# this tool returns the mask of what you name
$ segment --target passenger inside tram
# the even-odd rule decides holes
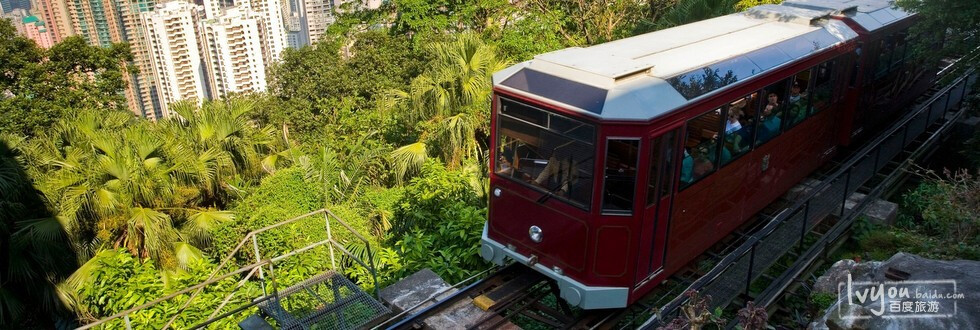
[[[756,140],[756,145],[760,145],[770,140],[776,136],[781,132],[782,118],[785,106],[781,98],[786,95],[788,82],[785,80],[771,85],[762,91],[762,95],[766,95],[765,104],[760,111],[758,130]]]
[[[687,139],[685,143],[685,158],[682,163],[682,183],[689,184],[698,180],[714,171],[717,160],[720,136],[719,129],[723,127],[722,116],[722,109],[720,108],[705,113],[689,121],[687,128]],[[731,158],[731,153],[726,150],[722,152],[722,159],[726,161]]]
[[[788,127],[794,126],[800,122],[806,117],[808,102],[808,92],[807,88],[809,85],[809,69],[796,75],[793,82],[788,99],[790,104],[787,116],[788,123]]]
[[[715,170],[713,164],[709,157],[703,154],[703,150],[699,149],[694,149],[690,152],[685,148],[684,157],[682,160],[681,175],[681,185],[686,186],[703,177]]]
[[[506,152],[501,154],[498,160],[498,169],[496,173],[501,175],[512,176],[514,172],[514,169],[512,163],[512,156],[508,157]]]
[[[749,151],[751,145],[746,141],[751,141],[751,122],[744,122],[744,112],[751,98],[755,93],[731,103],[727,110],[727,116],[724,143],[722,153],[722,165],[726,164],[734,157]]]

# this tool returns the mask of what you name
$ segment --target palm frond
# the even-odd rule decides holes
[[[423,142],[417,142],[399,148],[393,151],[391,155],[393,164],[396,174],[396,179],[401,184],[410,175],[418,172],[428,157],[427,145]]]
[[[181,228],[184,237],[188,238],[199,246],[204,246],[210,243],[211,239],[211,233],[219,226],[224,223],[235,220],[234,212],[208,209],[210,210],[193,210],[184,223]]]
[[[187,243],[181,242],[174,243],[174,255],[180,269],[187,270],[193,264],[204,260],[204,255],[202,251],[195,247]]]

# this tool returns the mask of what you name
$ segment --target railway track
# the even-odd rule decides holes
[[[546,277],[522,265],[514,264],[500,268],[488,276],[404,317],[386,321],[376,328],[401,329],[418,329],[427,327],[424,320],[468,299],[485,311],[486,315],[470,325],[470,329],[510,328],[514,319],[523,318],[523,322],[535,322],[551,328],[572,329],[599,329],[654,328],[677,316],[678,309],[685,301],[686,290],[709,290],[721,288],[731,272],[748,259],[747,274],[739,273],[742,287],[733,294],[717,296],[711,307],[728,307],[728,313],[750,301],[769,308],[770,313],[779,309],[773,304],[788,295],[809,294],[805,290],[814,270],[819,269],[825,257],[843,242],[852,223],[863,207],[896,184],[910,163],[929,155],[933,147],[963,111],[950,112],[950,99],[961,100],[967,92],[966,85],[977,79],[972,70],[947,87],[934,87],[917,99],[910,113],[863,147],[848,152],[810,177],[822,183],[803,201],[779,200],[665,281],[656,289],[627,308],[590,311],[571,308],[559,297],[556,284]],[[785,252],[775,256],[764,266],[756,265],[756,247],[767,247],[766,239],[778,240],[782,222],[790,222],[801,209],[803,222],[797,238]],[[836,201],[840,210],[810,217],[811,202],[818,206],[821,195],[838,190],[844,197]],[[859,192],[869,196],[850,209],[843,207],[852,192]],[[946,102],[941,114],[935,113],[934,106],[938,102]],[[837,186],[838,181],[843,181],[843,190]],[[735,328],[734,320],[727,328]]]

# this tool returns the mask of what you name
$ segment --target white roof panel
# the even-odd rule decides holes
[[[856,13],[855,7],[872,8],[867,2],[878,3],[881,8],[891,7],[880,0],[786,0],[795,3],[805,3],[807,7],[774,5],[757,6],[746,12],[733,14],[585,48],[575,47],[539,55],[532,60],[513,66],[494,75],[495,87],[531,96],[576,110],[590,116],[611,120],[648,120],[662,115],[708,95],[730,87],[758,74],[825,50],[837,44],[857,37],[857,33],[840,21],[828,19],[829,15],[842,11]],[[685,85],[685,80],[712,79],[728,74],[725,84],[708,89],[694,90]],[[677,88],[685,90],[687,94],[680,93]]]
[[[708,64],[741,55],[805,33],[819,29],[815,27],[794,24],[776,23],[767,23],[706,40],[683,47],[679,47],[645,57],[643,60],[655,63],[664,63],[655,67],[652,72],[654,76],[665,78],[693,69],[703,67]]]

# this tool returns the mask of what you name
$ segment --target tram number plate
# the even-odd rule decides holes
[[[770,154],[766,154],[762,159],[761,166],[762,167],[761,169],[763,172],[767,170],[769,168]]]

